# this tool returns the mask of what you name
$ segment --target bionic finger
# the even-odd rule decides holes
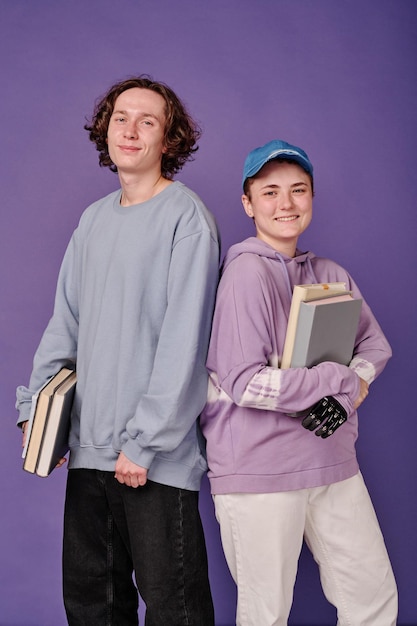
[[[331,417],[329,417],[325,424],[314,433],[318,436],[321,436],[322,438],[326,438],[330,436],[347,420],[347,416],[338,414]]]
[[[308,430],[313,431],[319,426],[322,424],[324,417],[320,416],[319,417],[316,413],[311,412],[309,415],[304,418],[302,422],[302,426]]]
[[[332,435],[347,419],[347,413],[341,404],[332,396],[326,396],[317,403],[302,422],[303,427],[311,431],[315,431],[316,436],[326,438]]]

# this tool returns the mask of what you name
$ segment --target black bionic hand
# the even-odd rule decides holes
[[[332,435],[347,419],[347,413],[343,406],[332,396],[326,396],[319,401],[310,411],[308,415],[303,419],[302,423],[303,427],[311,431],[315,431],[315,435],[326,438]]]

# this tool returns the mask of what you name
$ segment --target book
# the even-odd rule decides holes
[[[50,379],[48,379],[44,386],[34,394],[32,396],[31,409],[26,429],[26,438],[24,447],[22,452],[22,456],[23,460],[26,456],[28,446],[31,434],[36,407],[40,391],[44,387],[47,385]]]
[[[297,326],[298,318],[301,302],[313,301],[337,296],[351,294],[346,289],[346,284],[343,282],[333,282],[329,283],[303,284],[294,286],[285,339],[284,347],[280,366],[282,370],[291,367],[291,360]]]
[[[53,396],[56,390],[67,378],[73,374],[73,370],[68,368],[64,367],[43,386],[32,399],[32,411],[31,420],[28,426],[27,446],[23,465],[23,469],[35,474],[39,453],[41,448],[46,422]]]
[[[73,374],[66,378],[59,386],[54,393],[47,418],[40,451],[36,468],[36,475],[43,477],[47,477],[56,466],[59,460],[64,457],[68,450],[68,439],[72,404],[75,390],[76,380],[76,374],[74,371]]]
[[[291,367],[311,367],[325,361],[331,361],[346,365],[351,361],[355,344],[362,303],[362,299],[354,299],[351,295],[347,294],[317,301],[301,302],[291,358]]]

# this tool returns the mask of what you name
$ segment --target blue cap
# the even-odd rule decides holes
[[[242,184],[244,184],[247,178],[255,176],[266,163],[274,159],[286,159],[297,163],[311,176],[313,176],[313,167],[306,153],[300,148],[281,140],[272,140],[266,144],[251,151],[248,155],[244,164]]]

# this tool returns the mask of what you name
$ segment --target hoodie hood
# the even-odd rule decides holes
[[[256,237],[250,237],[236,244],[232,245],[226,254],[223,264],[223,270],[237,257],[244,253],[252,253],[261,256],[274,259],[279,258],[288,263],[294,262],[297,263],[304,263],[307,259],[311,259],[315,257],[315,254],[309,251],[303,252],[297,249],[295,257],[289,257],[279,252],[262,240]]]
[[[240,255],[250,253],[279,262],[282,267],[286,281],[289,293],[291,296],[294,283],[291,277],[295,273],[291,270],[293,266],[302,264],[305,268],[305,274],[310,277],[303,282],[317,283],[320,282],[315,275],[311,261],[316,255],[310,251],[304,252],[297,249],[294,257],[289,257],[279,252],[265,242],[256,237],[250,237],[230,247],[223,261],[222,272]]]

